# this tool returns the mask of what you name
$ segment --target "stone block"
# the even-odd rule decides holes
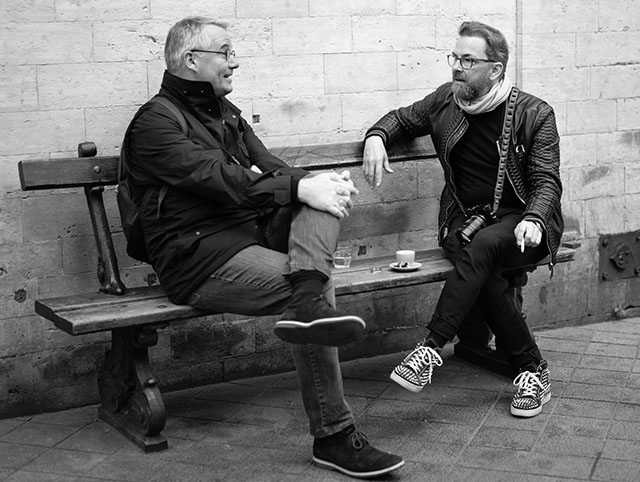
[[[167,34],[172,24],[169,20],[150,20],[146,21],[128,21],[102,22],[94,24],[94,44],[93,61],[98,62],[121,62],[144,61],[164,58],[164,46]],[[127,85],[135,85],[130,80]]]
[[[417,88],[422,90],[421,95],[434,90],[442,84],[451,80],[451,71],[448,65],[445,53],[438,50],[424,50],[408,51],[398,56],[398,89],[402,90],[415,89]],[[420,95],[414,98],[413,100],[419,99]],[[398,107],[401,103],[393,107]]]
[[[253,115],[260,115],[260,135],[284,135],[289,132],[312,133],[321,131],[328,132],[334,132],[340,130],[342,122],[341,115],[341,98],[336,95],[325,95],[327,96],[274,98],[257,99],[253,105]]]
[[[567,106],[567,132],[570,134],[581,134],[616,131],[617,127],[617,104],[615,100],[601,100],[597,101],[568,102]]]
[[[524,288],[524,310],[527,315],[527,324],[534,329],[559,325],[569,320],[578,320],[585,315],[585,280],[574,280],[560,283],[550,282],[545,284],[528,286]]]
[[[32,355],[26,354],[17,356],[5,357],[0,357],[0,402],[0,418],[7,416],[4,406],[7,401],[16,400],[28,400],[28,396],[34,392],[34,386],[32,374],[33,368],[33,364]]]
[[[224,380],[229,381],[242,378],[261,376],[288,371],[294,370],[293,356],[290,348],[286,347],[279,350],[269,352],[257,353],[240,357],[227,358],[224,362]]]
[[[4,28],[0,32],[0,65],[27,65],[75,62],[87,62],[91,60],[92,50],[92,28],[90,24],[41,22],[31,21],[27,23],[12,23],[4,24]]]
[[[33,355],[33,376],[35,385],[46,391],[51,389],[80,384],[95,385],[97,377],[97,368],[101,363],[108,345],[96,343],[91,343],[85,338],[85,344],[69,347],[59,350],[46,350]]]
[[[40,155],[45,153],[75,149],[78,141],[84,138],[84,116],[81,110],[68,109],[31,112],[0,113],[0,128],[4,134],[4,141],[0,146],[0,155],[24,155],[26,159],[29,154]],[[15,173],[13,175],[17,180],[17,170],[14,164]]]
[[[562,209],[565,225],[565,233],[569,233],[573,232],[582,235],[584,231],[585,221],[585,212],[584,201],[580,200],[576,201],[572,201],[563,197],[562,204]]]
[[[112,0],[106,3],[99,0],[93,0],[81,2],[73,0],[56,0],[55,5],[55,10],[56,20],[70,22],[100,21],[119,20],[145,19],[150,17],[149,4],[149,0]]]
[[[52,241],[36,242],[32,242],[14,245],[0,245],[0,264],[3,282],[10,281],[18,286],[31,280],[35,281],[39,278],[60,275],[62,264],[60,244],[57,240]]]
[[[597,151],[596,149],[598,163],[602,164],[621,163],[634,163],[638,161],[640,150],[640,130],[633,130],[631,131],[626,131],[605,133],[597,134]]]
[[[274,0],[267,2],[263,0],[237,0],[236,5],[236,14],[237,18],[256,18],[271,17],[275,18],[286,17],[307,17],[309,14],[309,9],[308,2],[292,2],[288,0]]]
[[[253,56],[270,56],[273,52],[273,21],[269,18],[249,18],[247,19],[239,19],[232,22],[228,29],[231,37],[234,48],[240,57],[241,69],[243,69],[242,58]],[[235,1],[232,2],[235,9]]]
[[[254,98],[321,95],[325,93],[323,55],[305,55],[303,56],[285,56],[277,58],[278,69],[272,68],[277,59],[271,56],[267,57],[254,57],[242,59],[241,74],[234,75],[235,90],[243,95],[249,95]],[[288,75],[281,75],[285,71]]]
[[[598,0],[599,10],[599,31],[617,31],[621,32],[628,31],[636,31],[640,30],[640,11],[637,7],[637,3],[633,0]]]
[[[419,0],[396,0],[397,8],[396,15],[420,15],[453,14],[458,15],[460,11],[460,2],[453,2],[446,0],[437,0],[426,2]],[[490,4],[486,4],[486,8],[490,8]]]
[[[584,234],[589,237],[621,232],[621,228],[624,224],[624,199],[621,195],[616,197],[606,197],[589,199],[585,201],[585,225]]]
[[[542,0],[537,2],[523,2],[520,14],[522,21],[522,34],[556,33],[561,32],[593,32],[598,31],[598,1],[583,2]]]
[[[89,272],[94,273],[97,271],[97,262],[98,258],[97,249],[95,243],[95,239],[93,235],[85,236],[81,235],[62,239],[62,247],[63,269],[65,275],[72,275]]]
[[[324,0],[309,0],[309,16],[313,17],[324,16],[368,16],[394,14],[396,9],[396,4],[395,0],[379,0],[375,2],[368,0],[352,0],[348,2],[328,2]]]
[[[73,192],[48,196],[28,197],[22,200],[23,232],[24,239],[32,241],[44,241],[92,234],[91,220],[88,215],[85,198],[81,191],[75,190]]]
[[[630,31],[626,32],[617,32],[577,33],[575,49],[576,53],[576,66],[582,66],[612,65],[619,64],[636,63],[640,55],[640,31]]]
[[[384,15],[355,17],[353,21],[353,48],[355,52],[402,51],[416,49],[430,49],[435,48],[436,40],[436,17],[432,15],[404,15],[398,16]],[[368,75],[369,71],[365,70],[363,74]]]
[[[623,232],[635,231],[640,229],[640,216],[637,215],[640,211],[640,194],[632,194],[624,196],[624,225]],[[637,193],[638,188],[637,184],[632,186],[631,189],[635,189]]]
[[[424,96],[424,91],[410,91],[384,92],[351,93],[342,94],[342,126],[344,130],[358,130],[362,132],[357,137],[358,140],[362,139],[365,131],[385,114],[389,111],[397,108],[403,105],[408,105]]]
[[[218,383],[225,381],[224,374],[224,365],[222,360],[218,359],[211,361],[204,360],[197,364],[192,363],[180,363],[172,362],[167,366],[154,368],[154,375],[158,381],[160,390],[165,393],[170,391]]]
[[[21,203],[19,199],[14,199],[0,198],[0,225],[2,228],[0,231],[0,245],[13,244],[21,243],[23,240],[21,208]]]
[[[209,361],[230,356],[237,356],[255,352],[255,322],[246,319],[234,322],[220,322],[218,318],[203,317],[188,323],[178,329],[170,332],[171,349],[174,361],[187,362],[200,359],[206,353]]]
[[[17,0],[14,2],[4,2],[0,4],[0,17],[2,21],[7,23],[14,22],[18,23],[25,22],[49,22],[54,20],[55,14],[55,0]]]
[[[278,55],[332,53],[347,52],[352,51],[352,20],[348,17],[313,17],[309,18],[273,18],[273,53]]]
[[[583,64],[576,64],[575,43],[575,34],[569,33],[536,33],[522,37],[522,45],[519,52],[521,64],[528,69],[558,69],[570,67],[582,66]]]
[[[37,110],[36,66],[0,66],[0,83],[4,86],[0,93],[0,112],[11,112]]]
[[[394,173],[384,173],[381,185],[374,189],[365,181],[362,169],[351,169],[351,174],[355,184],[360,192],[354,198],[354,202],[355,206],[360,206],[379,203],[385,203],[403,200],[417,199],[421,193],[418,176],[418,167],[421,163],[418,161],[406,161],[408,162],[394,163],[392,166]]]
[[[617,101],[617,130],[633,130],[637,132],[640,125],[640,98],[634,98],[632,99],[622,99]]]
[[[431,226],[437,212],[437,207],[432,200],[423,199],[405,201],[389,202],[382,204],[375,204],[363,206],[354,206],[349,217],[342,223],[341,236],[347,239],[375,236],[386,234],[423,230]],[[377,219],[375,223],[371,223],[371,219]]]
[[[81,107],[101,107],[107,105],[123,105],[140,104],[148,99],[147,78],[147,70],[145,64],[141,62],[100,62],[69,65],[65,64],[58,64],[44,65],[38,68],[38,81],[39,101],[41,108],[67,109]],[[69,137],[67,140],[77,144],[84,136]]]
[[[9,357],[22,355],[32,353],[42,349],[45,340],[43,335],[44,331],[37,316],[27,316],[25,317],[15,317],[11,318],[5,317],[0,321],[0,333],[3,333],[0,337],[0,353],[2,353],[2,357]]]
[[[324,56],[324,71],[328,73],[324,81],[326,93],[344,93],[397,90],[397,54],[393,52],[368,53],[356,54],[328,54]]]
[[[576,135],[568,135],[562,136],[560,140],[561,162],[561,167],[565,169],[580,167],[587,167],[594,166],[600,158],[597,153],[597,149],[598,145],[597,141],[598,137],[596,134],[578,134]],[[610,163],[605,161],[605,164]]]
[[[606,197],[622,193],[625,185],[625,171],[624,166],[617,164],[602,164],[604,165],[590,166],[582,168],[570,169],[570,181],[569,196],[571,200],[590,199]]]
[[[128,125],[138,108],[137,104],[136,106],[111,106],[86,109],[86,139],[95,143],[98,148],[100,154],[104,153],[107,149],[120,147]]]
[[[590,94],[592,99],[602,99],[631,98],[640,96],[640,66],[636,65],[608,65],[590,68],[591,78]]]
[[[577,101],[590,99],[590,69],[586,68],[572,68],[567,66],[560,68],[551,68],[547,69],[535,68],[530,69],[524,68],[521,73],[522,85],[523,90],[543,99],[548,102],[559,101]]]

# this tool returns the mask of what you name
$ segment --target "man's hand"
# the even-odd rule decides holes
[[[542,239],[542,232],[537,223],[525,220],[523,220],[515,227],[514,232],[517,244],[521,252],[524,252],[525,247],[535,247],[539,245]]]
[[[370,185],[375,188],[381,185],[383,169],[389,173],[394,173],[390,166],[386,149],[383,140],[380,136],[375,135],[366,139],[363,154],[363,169],[365,178]]]
[[[339,218],[343,218],[349,215],[348,211],[352,206],[351,196],[359,193],[350,177],[349,171],[344,171],[340,174],[333,172],[322,173],[315,175],[306,177],[300,180],[298,186],[298,200],[318,210],[327,212]]]

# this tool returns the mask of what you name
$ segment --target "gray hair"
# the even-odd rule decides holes
[[[504,35],[497,29],[489,25],[476,21],[468,21],[462,23],[458,32],[460,36],[477,37],[483,38],[487,43],[486,52],[488,59],[503,64],[503,76],[505,74],[509,57],[508,43]]]
[[[168,71],[174,74],[180,71],[183,65],[183,56],[185,52],[192,49],[205,47],[209,39],[204,32],[206,25],[213,25],[225,29],[229,28],[227,24],[210,18],[198,16],[193,16],[184,18],[172,26],[167,35],[164,52],[166,66]]]

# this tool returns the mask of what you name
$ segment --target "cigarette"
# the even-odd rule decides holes
[[[525,248],[525,244],[524,239],[523,239],[520,245],[521,254],[522,253],[524,253]]]

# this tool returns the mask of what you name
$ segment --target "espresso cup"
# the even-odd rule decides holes
[[[396,253],[396,261],[399,267],[405,267],[409,266],[413,264],[415,260],[415,251],[411,250],[397,250]]]

